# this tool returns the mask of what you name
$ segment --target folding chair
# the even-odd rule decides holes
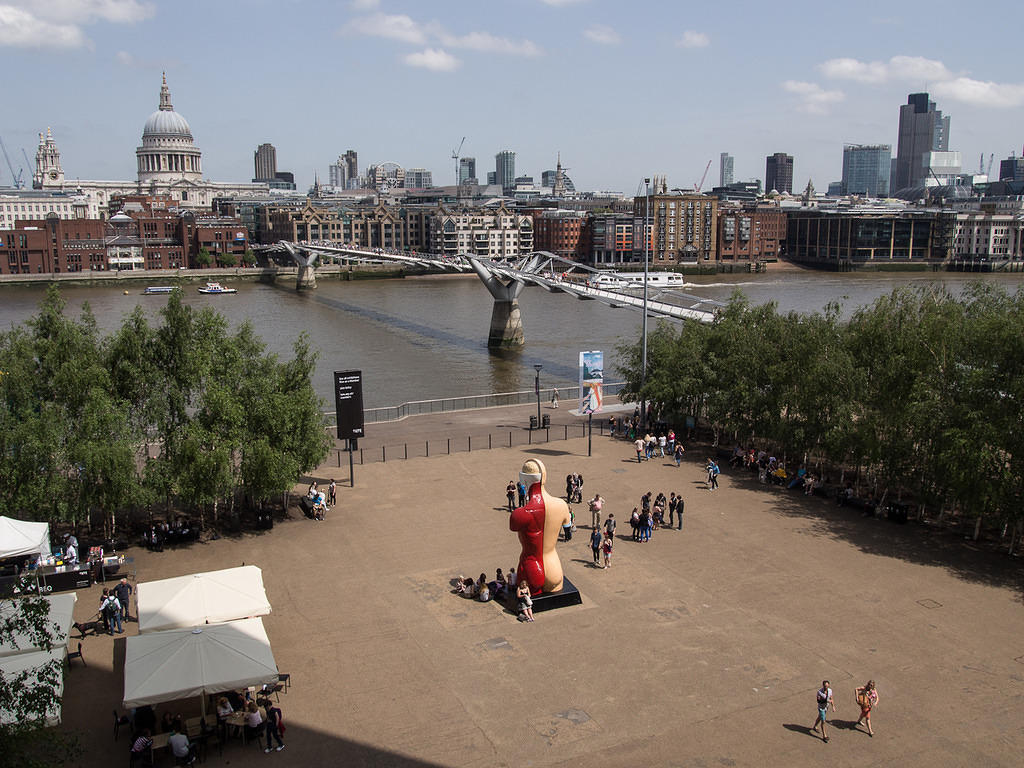
[[[78,644],[78,650],[75,652],[69,652],[67,655],[67,659],[70,669],[70,663],[72,659],[77,658],[83,662],[83,666],[88,666],[87,665],[82,654],[82,644],[80,641]]]

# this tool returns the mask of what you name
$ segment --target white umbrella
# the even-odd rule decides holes
[[[278,669],[261,619],[253,618],[186,629],[167,630],[126,638],[124,706],[130,708],[202,695],[204,712],[206,694],[277,683]]]
[[[138,584],[137,597],[140,634],[175,628],[185,628],[265,615],[272,611],[264,588],[261,569],[255,566],[244,566],[235,568],[189,575]]]

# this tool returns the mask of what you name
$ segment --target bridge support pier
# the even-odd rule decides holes
[[[518,297],[525,284],[517,281],[503,283],[477,259],[467,256],[473,268],[494,299],[488,342],[488,348],[506,348],[522,346],[525,342]]]
[[[316,274],[315,267],[308,264],[298,266],[296,285],[297,290],[310,289],[316,288]]]
[[[313,263],[317,256],[306,252],[288,242],[282,241],[282,245],[290,255],[297,266],[297,272],[296,289],[299,290],[316,288],[316,278],[315,267]]]
[[[525,341],[519,304],[517,298],[510,301],[495,299],[491,319],[488,341],[488,348],[505,348],[522,346]]]

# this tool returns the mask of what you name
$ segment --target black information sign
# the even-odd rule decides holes
[[[336,406],[337,434],[339,440],[354,439],[364,437],[364,422],[361,371],[357,370],[334,372],[334,382]]]

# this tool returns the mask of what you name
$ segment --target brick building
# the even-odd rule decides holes
[[[534,251],[548,251],[563,258],[580,261],[586,260],[590,250],[590,229],[587,225],[587,215],[581,212],[560,210],[548,210],[533,213],[534,237],[533,242]]]
[[[786,215],[776,205],[754,204],[734,204],[724,203],[719,206],[717,225],[717,260],[722,261],[744,261],[776,260],[786,236]]]

